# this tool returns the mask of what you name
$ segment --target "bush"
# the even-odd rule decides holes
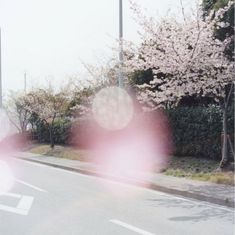
[[[214,105],[207,107],[179,107],[166,111],[171,124],[174,148],[174,155],[179,156],[185,156],[204,157],[218,160],[221,159],[221,143],[222,121],[222,114],[220,109]],[[90,120],[79,120],[77,124],[75,122],[72,129],[72,123],[67,119],[60,119],[55,122],[53,127],[54,129],[54,136],[55,144],[70,144],[82,148],[90,148],[95,138],[97,141],[97,133],[104,133],[100,130],[98,130]],[[49,132],[48,128],[45,123],[39,122],[36,130],[33,131],[33,136],[36,136],[37,140],[42,143],[50,143]],[[228,131],[231,137],[232,144],[234,139],[234,108],[230,107],[228,114]]]
[[[54,140],[55,144],[67,144],[69,141],[71,129],[71,122],[67,119],[59,119],[55,121],[53,127],[53,132]],[[50,143],[50,137],[48,125],[42,122],[38,122],[36,130],[33,130],[33,134],[34,138],[38,140],[41,143]]]
[[[213,159],[221,159],[221,143],[222,121],[222,112],[216,105],[212,105],[208,107],[180,107],[173,109],[167,111],[168,116],[172,126],[173,138],[174,145],[175,149],[175,155],[180,156],[184,156],[207,157]],[[230,107],[228,114],[228,130],[233,142],[234,134],[234,108]]]
[[[65,119],[66,120],[61,119],[56,121],[53,126],[53,132],[55,144],[67,144],[69,141],[71,129],[71,122],[69,120]]]

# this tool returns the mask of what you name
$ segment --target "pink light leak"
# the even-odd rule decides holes
[[[24,133],[17,133],[9,135],[8,135],[0,141],[0,160],[2,155],[6,157],[12,155],[14,152],[19,151],[20,151],[30,145],[30,133],[28,132]]]
[[[10,127],[10,122],[6,113],[5,110],[1,109],[0,110],[0,195],[5,193],[9,191],[12,187],[14,182],[14,178],[12,173],[8,165],[2,159],[6,157],[6,153],[9,151],[6,151],[8,148],[5,141],[6,137],[9,135]]]
[[[92,108],[93,116],[96,121],[100,126],[109,130],[119,130],[125,128],[131,120],[133,116],[134,109],[132,100],[128,93],[123,89],[114,86],[112,87],[104,88],[99,91],[96,95],[93,101]]]
[[[13,173],[9,167],[4,161],[0,160],[0,195],[6,193],[10,191],[13,185],[14,181]]]
[[[10,122],[6,113],[4,110],[0,109],[0,194],[2,194],[6,193],[11,190],[12,187],[14,182],[14,178],[12,170],[10,168],[7,163],[8,162],[8,158],[15,152],[20,150],[24,147],[29,143],[29,133],[17,133],[13,134],[13,132],[11,128]]]
[[[3,194],[9,192],[13,186],[14,182],[14,175],[11,169],[8,165],[7,163],[10,157],[17,151],[22,150],[23,146],[24,148],[28,142],[28,134],[16,134],[12,135],[9,135],[4,138],[0,141],[0,194]]]
[[[164,169],[167,165],[169,161],[169,156],[171,152],[171,145],[169,132],[169,128],[167,124],[166,119],[162,112],[158,111],[153,114],[143,113],[145,114],[137,114],[128,127],[118,132],[111,132],[101,138],[97,135],[97,139],[94,143],[96,149],[98,149],[99,155],[95,159],[104,169],[104,171],[115,176],[128,177],[132,177],[139,180],[143,180],[148,178],[149,173],[158,172]]]
[[[6,111],[0,108],[0,141],[6,137],[9,133],[10,129],[10,122],[8,117]]]
[[[22,149],[22,147],[26,147],[26,146],[28,143],[29,137],[29,133],[25,132],[26,133],[14,133],[16,132],[12,130],[12,126],[8,117],[5,110],[1,109],[0,110],[0,161],[3,157],[4,156],[5,157],[15,151]]]
[[[72,143],[79,148],[93,150],[92,158],[89,159],[92,163],[97,164],[102,174],[107,174],[123,180],[131,178],[140,181],[150,181],[151,179],[152,173],[161,171],[167,167],[172,149],[171,134],[167,118],[163,111],[159,111],[148,113],[137,112],[133,114],[132,120],[121,129],[111,130],[99,125],[95,118],[88,121],[82,120],[75,125],[73,129]]]

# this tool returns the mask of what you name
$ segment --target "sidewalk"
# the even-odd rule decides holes
[[[20,152],[14,155],[14,157],[29,161],[31,161],[67,170],[78,172],[84,174],[107,178],[112,179],[117,181],[126,182],[130,184],[135,184],[139,185],[167,193],[173,194],[204,201],[224,206],[233,207],[233,209],[235,204],[234,195],[234,187],[232,186],[216,184],[208,182],[199,181],[182,178],[173,177],[162,174],[151,174],[148,181],[140,181],[134,178],[128,178],[118,177],[113,175],[109,175],[102,173],[102,170],[97,166],[91,163],[81,162],[76,160],[72,160],[41,155],[24,152]]]

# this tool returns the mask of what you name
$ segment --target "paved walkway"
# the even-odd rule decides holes
[[[169,176],[162,174],[144,174],[145,181],[141,176],[142,181],[136,178],[130,177],[122,177],[110,174],[105,174],[100,167],[91,163],[88,163],[75,160],[71,160],[60,158],[41,155],[24,152],[19,152],[13,156],[19,158],[26,160],[48,165],[72,171],[75,171],[80,173],[114,179],[112,180],[124,181],[128,183],[140,185],[146,187],[164,192],[178,195],[191,198],[200,200],[225,206],[234,207],[235,203],[234,196],[234,187],[232,186],[216,184],[208,182],[199,181]]]

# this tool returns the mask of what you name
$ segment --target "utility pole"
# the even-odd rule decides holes
[[[119,76],[118,83],[119,87],[123,87],[123,1],[121,0],[119,0],[119,67],[120,65],[119,72]]]
[[[24,91],[26,94],[27,89],[26,91],[27,87],[27,75],[25,71],[24,73]]]
[[[0,29],[0,109],[4,107],[3,106],[2,97],[3,99],[2,95],[3,97],[2,92],[2,60],[1,53],[2,55],[1,51],[2,53],[1,48],[1,27]]]

